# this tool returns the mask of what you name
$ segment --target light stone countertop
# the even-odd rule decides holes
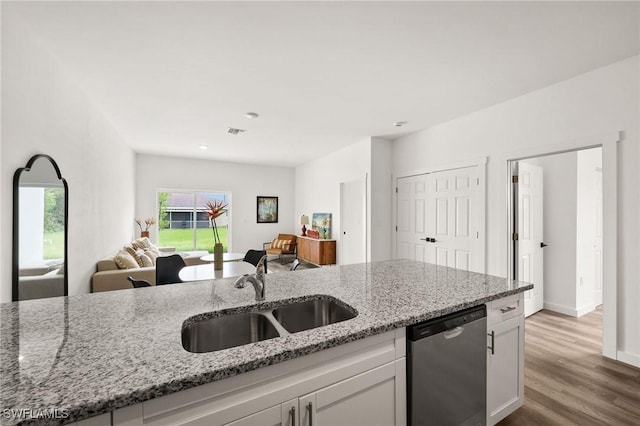
[[[14,409],[61,409],[70,416],[64,422],[75,421],[217,380],[470,307],[530,289],[532,285],[496,277],[406,260],[380,262],[266,274],[266,301],[255,302],[253,288],[235,289],[233,278],[0,304],[0,424],[17,424],[17,419],[7,419],[1,410]],[[350,320],[269,340],[215,352],[196,354],[182,348],[181,331],[184,321],[193,315],[227,309],[247,310],[250,306],[265,310],[291,301],[305,300],[314,295],[328,295],[340,299],[358,311],[358,316]]]

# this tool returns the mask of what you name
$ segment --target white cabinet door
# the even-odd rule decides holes
[[[396,384],[395,363],[392,362],[366,372],[330,386],[300,398],[299,405],[302,411],[301,416],[301,426],[338,426],[343,425],[356,426],[360,425],[365,426],[383,425],[387,426],[396,424]]]
[[[488,381],[487,386],[487,413],[489,425],[494,425],[521,406],[524,402],[524,318],[522,314],[510,319],[489,325]]]

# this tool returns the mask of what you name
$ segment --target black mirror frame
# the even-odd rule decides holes
[[[13,237],[12,260],[12,301],[19,301],[19,288],[18,284],[19,270],[19,182],[21,174],[30,170],[36,160],[43,158],[49,161],[53,167],[59,180],[62,182],[65,191],[64,200],[65,205],[64,210],[64,239],[65,243],[64,250],[64,296],[68,296],[68,195],[68,186],[66,181],[62,176],[59,168],[56,162],[51,156],[44,154],[36,154],[30,158],[25,167],[17,169],[14,175],[13,184]]]

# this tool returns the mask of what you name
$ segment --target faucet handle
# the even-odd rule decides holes
[[[267,261],[267,255],[264,255],[259,261],[256,266],[256,273],[264,273],[265,266],[264,268],[264,266]]]

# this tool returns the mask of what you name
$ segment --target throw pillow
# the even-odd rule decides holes
[[[123,249],[123,250],[119,251],[114,258],[116,265],[121,269],[135,269],[140,267],[137,262],[127,251]]]
[[[134,258],[138,265],[138,266],[142,267],[143,266],[142,261],[140,258],[140,257],[136,251],[132,246],[128,245],[129,246],[124,246],[124,250],[125,250]]]
[[[135,249],[140,249],[144,250],[147,248],[141,241],[137,240],[131,242],[131,246]]]
[[[153,251],[149,249],[145,249],[147,250],[144,250],[144,254],[151,260],[152,264],[152,266],[155,266],[156,264],[157,254]]]
[[[271,248],[281,249],[286,241],[285,240],[281,240],[276,238],[276,239],[273,240],[271,244]]]
[[[150,267],[154,266],[154,265],[150,257],[148,256],[143,252],[143,253],[140,253],[139,255],[142,261],[142,266],[145,267]]]

